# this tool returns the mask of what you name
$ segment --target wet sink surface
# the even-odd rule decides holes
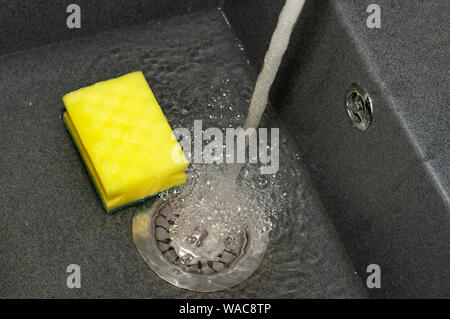
[[[131,221],[135,206],[111,215],[104,213],[93,186],[60,117],[63,111],[62,96],[66,93],[87,85],[139,69],[143,71],[172,126],[189,126],[196,117],[201,116],[206,127],[228,120],[234,126],[242,123],[255,79],[244,56],[219,10],[215,9],[189,15],[46,46],[0,57],[0,102],[2,109],[0,128],[3,148],[0,163],[2,173],[1,194],[0,240],[1,297],[301,297],[364,297],[365,293],[332,225],[327,219],[312,187],[295,145],[279,120],[269,114],[261,126],[280,127],[282,143],[280,159],[281,166],[276,178],[288,192],[284,229],[272,240],[262,266],[250,279],[235,288],[214,294],[200,294],[175,288],[165,283],[149,270],[136,251],[131,234]],[[67,289],[66,284],[66,266],[77,263],[81,267],[82,289]],[[218,99],[223,104],[231,104],[233,108],[218,108]]]

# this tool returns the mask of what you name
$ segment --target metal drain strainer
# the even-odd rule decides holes
[[[175,200],[179,202],[183,195],[179,194],[165,199],[158,198],[149,208],[144,204],[138,207],[133,217],[132,228],[133,238],[137,249],[144,260],[157,275],[168,282],[180,288],[203,292],[211,292],[232,287],[247,279],[259,266],[266,250],[269,238],[267,233],[258,233],[251,229],[231,237],[223,239],[215,228],[207,224],[194,228],[190,235],[182,238],[171,239],[169,228],[180,217],[174,207]]]

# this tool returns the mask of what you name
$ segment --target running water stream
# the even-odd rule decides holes
[[[270,89],[276,76],[284,54],[289,44],[290,37],[294,26],[304,6],[305,0],[287,0],[280,14],[277,26],[272,36],[270,44],[265,56],[263,67],[257,79],[248,114],[245,122],[244,129],[251,128],[257,128],[260,122],[262,116],[268,103]]]
[[[248,196],[240,199],[239,194],[247,195],[236,182],[240,172],[244,164],[237,163],[229,165],[222,171],[216,168],[204,168],[205,172],[199,173],[202,178],[205,173],[208,177],[206,185],[199,181],[204,179],[196,177],[192,183],[197,184],[197,189],[190,190],[189,195],[183,198],[182,205],[178,206],[177,210],[182,212],[174,225],[170,229],[173,241],[182,238],[184,247],[186,244],[186,238],[204,225],[209,224],[209,229],[220,229],[216,233],[224,238],[218,240],[228,240],[235,237],[250,225],[260,232],[268,231],[272,227],[269,217],[263,210],[270,207],[259,206],[248,200]],[[257,79],[244,127],[244,130],[257,128],[268,103],[270,89],[276,76],[283,57],[288,45],[293,28],[302,10],[305,0],[287,0],[280,14],[278,22],[265,57],[262,69]],[[197,261],[195,252],[180,248],[181,255],[188,254],[193,257],[185,259]],[[224,198],[232,198],[233,202],[229,206]],[[199,209],[198,204],[202,204],[203,209]],[[249,139],[245,139],[247,144]]]
[[[288,46],[292,31],[304,6],[305,0],[287,0],[280,14],[276,28],[272,36],[270,44],[265,56],[262,69],[258,76],[251,101],[248,114],[244,126],[244,130],[251,129],[257,129],[269,100],[269,93],[277,74],[284,55]],[[231,168],[231,175],[236,180],[243,164],[238,164]],[[246,138],[246,145],[248,145],[249,138]]]

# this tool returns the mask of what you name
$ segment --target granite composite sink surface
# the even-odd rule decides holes
[[[434,297],[450,295],[450,273],[446,266],[450,253],[450,224],[448,218],[448,113],[438,112],[437,105],[448,105],[448,81],[444,63],[448,58],[448,32],[439,21],[449,20],[444,0],[421,6],[415,1],[381,2],[383,24],[380,30],[367,30],[365,5],[352,1],[308,1],[272,93],[271,105],[262,125],[279,128],[290,150],[280,158],[285,185],[292,189],[291,199],[298,207],[287,212],[288,221],[297,228],[271,242],[261,267],[251,278],[233,289],[206,295],[182,290],[168,285],[149,270],[136,251],[131,235],[132,206],[112,216],[104,213],[87,174],[60,118],[63,108],[61,95],[77,88],[141,68],[172,125],[188,124],[177,113],[177,104],[193,107],[205,104],[216,92],[209,89],[225,78],[231,80],[226,92],[236,97],[236,109],[244,113],[259,68],[283,1],[253,0],[209,1],[206,9],[201,1],[117,1],[79,1],[83,19],[81,30],[68,30],[65,25],[65,6],[52,1],[12,3],[1,9],[0,90],[2,150],[0,164],[2,174],[0,232],[0,297],[142,297],[146,298],[287,297]],[[347,87],[355,81],[368,90],[374,101],[374,122],[367,132],[361,132],[349,125],[343,102]],[[381,265],[382,289],[365,289],[366,266],[373,263]],[[68,289],[66,267],[74,262],[82,268],[82,289]],[[292,154],[300,156],[298,161],[287,160]],[[411,25],[410,21],[422,27],[419,32]],[[186,83],[196,83],[186,91]]]
[[[383,273],[382,289],[370,289],[370,295],[376,297],[448,297],[450,293],[450,274],[447,265],[450,256],[449,183],[450,143],[448,106],[449,100],[449,28],[445,22],[450,15],[447,1],[376,1],[381,9],[381,29],[369,29],[366,24],[368,1],[309,1],[303,12],[272,94],[272,105],[295,137],[322,203],[333,221],[360,276],[365,278],[367,265],[374,263],[379,264]],[[253,64],[259,68],[266,47],[283,1],[229,1],[225,7],[228,18],[242,41]],[[350,126],[344,109],[344,98],[350,85],[355,82],[365,88],[372,97],[374,110],[372,126],[364,133]]]

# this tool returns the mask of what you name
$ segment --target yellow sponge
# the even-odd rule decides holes
[[[159,192],[185,183],[187,178],[184,170],[188,163],[175,137],[142,72],[138,71],[86,87],[67,94],[63,98],[66,110],[63,116],[64,122],[76,145],[95,185],[106,211],[112,212],[153,195]]]

